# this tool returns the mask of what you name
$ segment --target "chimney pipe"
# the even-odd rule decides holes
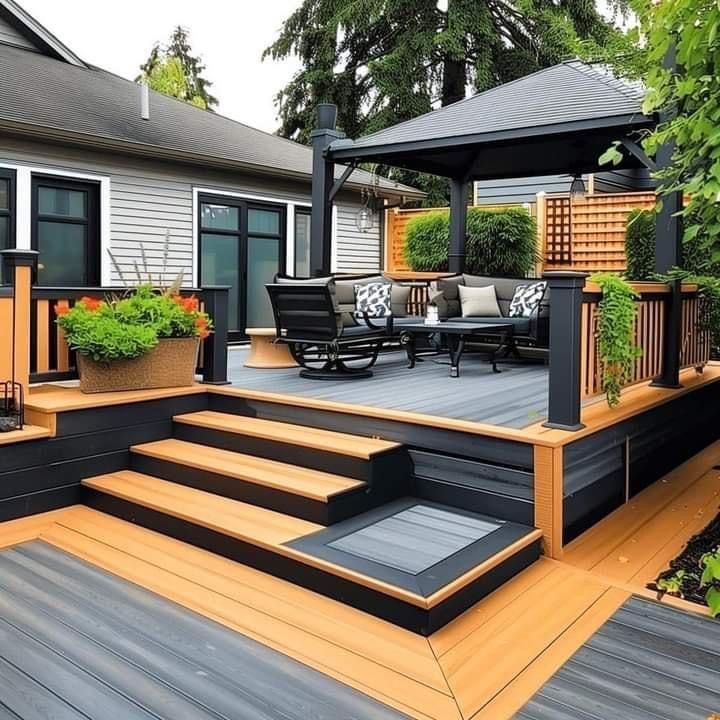
[[[141,118],[144,120],[150,120],[150,110],[149,87],[145,82],[141,82],[140,86],[141,106]]]

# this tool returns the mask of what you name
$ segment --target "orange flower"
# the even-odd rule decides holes
[[[194,295],[184,299],[184,306],[185,310],[189,313],[198,311],[199,307],[199,301]]]
[[[201,330],[198,333],[198,337],[203,340],[210,336],[210,331],[206,328]]]
[[[88,311],[93,312],[97,311],[103,303],[103,301],[99,299],[86,296],[80,299],[80,301],[85,307]]]
[[[69,306],[62,304],[58,303],[54,305],[54,311],[56,316],[59,317],[66,315],[70,310]]]

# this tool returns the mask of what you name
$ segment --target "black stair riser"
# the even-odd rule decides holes
[[[431,634],[539,558],[540,542],[533,543],[430,610],[424,609],[295,560],[182,519],[89,488],[83,487],[83,502],[90,507],[257,569],[332,598],[417,633],[426,636]]]
[[[473,488],[463,485],[445,482],[436,479],[416,477],[414,481],[415,485],[415,494],[419,497],[439,503],[489,515],[502,519],[530,526],[534,526],[534,503],[528,500],[506,496],[478,488]]]
[[[362,459],[326,450],[322,450],[285,443],[280,440],[260,438],[177,422],[174,425],[174,437],[182,440],[286,463],[361,480],[372,485],[378,485],[388,478],[409,478],[412,471],[412,464],[408,452],[403,448],[379,454],[369,459]],[[406,493],[410,485],[406,484],[399,491],[398,497]],[[397,479],[392,485],[397,488]]]
[[[328,503],[303,496],[182,464],[137,453],[130,452],[130,468],[135,471],[235,500],[247,503],[320,524],[329,525],[351,517],[367,509],[373,504],[366,487],[361,488],[330,498]]]
[[[359,459],[276,441],[177,422],[173,426],[173,436],[181,440],[300,466],[353,478],[369,482],[371,478],[371,472],[367,462]]]

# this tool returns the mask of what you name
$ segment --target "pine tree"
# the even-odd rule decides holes
[[[597,11],[594,0],[447,0],[445,9],[435,0],[303,0],[297,10],[286,19],[276,40],[263,55],[277,60],[297,55],[302,67],[276,97],[281,124],[279,134],[307,143],[314,124],[314,109],[318,102],[334,102],[339,106],[338,125],[349,137],[358,137],[463,99],[468,94],[485,90],[577,55],[588,48],[604,48],[621,34]],[[431,193],[430,203],[445,198],[445,183],[427,178],[421,181]],[[392,170],[395,178],[407,181],[413,175]],[[622,7],[626,0],[615,0]]]
[[[177,25],[167,46],[161,46],[158,42],[154,45],[146,62],[140,66],[141,74],[136,80],[146,82],[154,90],[172,96],[201,108],[212,111],[219,101],[209,93],[209,87],[213,84],[202,76],[205,68],[200,58],[193,55],[188,36],[188,31]]]

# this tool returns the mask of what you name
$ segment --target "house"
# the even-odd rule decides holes
[[[12,0],[0,0],[0,218],[0,247],[36,248],[41,254],[36,284],[47,286],[118,286],[137,277],[136,265],[157,277],[165,266],[168,280],[183,272],[185,285],[230,285],[230,326],[233,338],[241,338],[247,326],[269,325],[271,318],[263,286],[275,273],[308,274],[312,153],[309,148],[151,91],[145,117],[139,85],[84,62]],[[377,271],[382,265],[382,201],[422,197],[419,192],[357,169],[338,195],[333,221],[333,271],[353,273]],[[355,217],[363,206],[363,190],[373,199],[373,227],[360,232]]]

